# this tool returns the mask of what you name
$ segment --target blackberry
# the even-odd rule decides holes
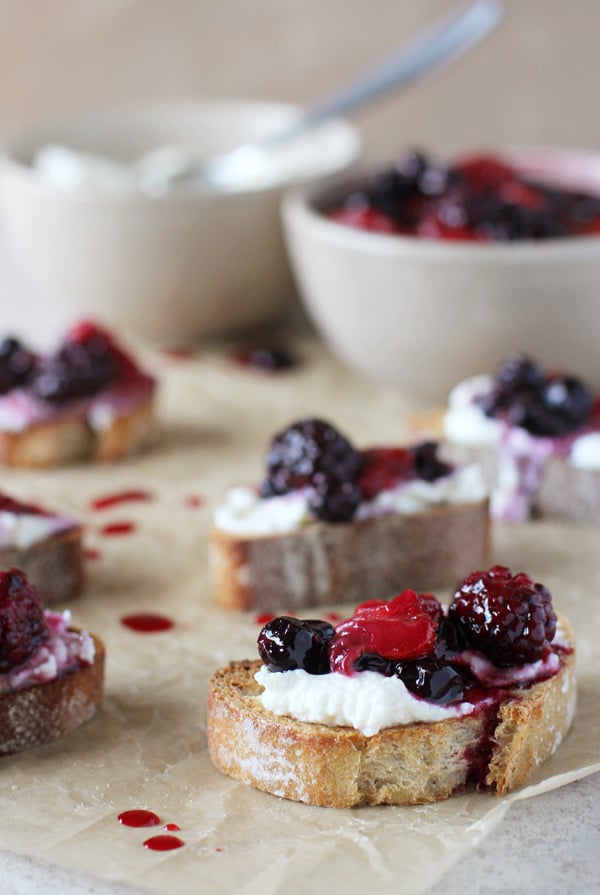
[[[361,497],[357,479],[362,466],[361,455],[340,432],[324,420],[310,418],[296,422],[273,438],[267,456],[267,475],[261,487],[261,496],[270,496],[308,488],[310,493],[309,502],[315,516],[320,519],[335,522],[346,521],[352,517]]]
[[[116,378],[119,371],[119,363],[110,340],[101,331],[91,330],[80,340],[67,340],[56,354],[46,359],[41,365],[31,385],[32,391],[43,400],[58,404],[67,401],[94,395]]]
[[[24,574],[15,568],[7,572],[0,572],[0,672],[6,672],[26,661],[44,641],[48,635],[41,598],[38,592],[28,581]]]
[[[522,572],[514,576],[507,567],[495,566],[488,571],[477,571],[468,576],[457,590],[449,610],[449,616],[462,631],[471,647],[482,652],[498,667],[508,667],[539,661],[548,653],[556,628],[556,616],[553,610],[551,594],[542,584],[534,583],[531,578]]]
[[[573,376],[545,375],[534,362],[519,353],[507,357],[497,372],[493,391],[478,400],[479,407],[489,416],[505,416],[512,424],[520,427],[537,436],[558,437],[569,433],[585,423],[591,414],[594,406],[594,395],[585,383]]]
[[[318,675],[329,673],[328,646],[335,633],[334,627],[327,622],[319,620],[303,620],[287,616],[280,616],[270,621],[262,628],[258,638],[258,649],[260,657],[270,671],[280,672],[302,668],[310,674]]]
[[[559,436],[567,434],[584,424],[589,417],[594,407],[594,396],[590,389],[580,380],[571,376],[564,377],[554,376],[549,378],[537,393],[514,402],[509,409],[509,417],[511,422],[524,428],[532,434],[543,436]]]
[[[36,357],[20,343],[20,341],[12,337],[7,337],[0,344],[0,394],[4,394],[12,389],[27,385],[33,375],[36,364]]]

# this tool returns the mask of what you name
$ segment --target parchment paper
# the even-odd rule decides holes
[[[252,614],[227,614],[213,604],[205,543],[213,505],[229,485],[258,480],[269,435],[301,415],[322,415],[336,422],[357,444],[400,443],[406,436],[408,414],[417,408],[394,390],[360,382],[337,367],[313,341],[306,341],[300,347],[304,363],[299,370],[270,377],[240,369],[216,348],[188,361],[152,354],[146,358],[162,379],[160,410],[162,433],[154,451],[120,465],[44,472],[3,472],[2,487],[23,497],[39,499],[82,516],[87,524],[86,544],[99,550],[101,557],[88,563],[89,581],[84,598],[72,604],[75,621],[104,637],[108,650],[107,693],[103,710],[90,724],[55,744],[0,762],[0,847],[174,895],[197,890],[263,895],[316,891],[397,893],[400,879],[403,891],[422,892],[497,825],[514,799],[529,798],[600,769],[600,690],[599,686],[600,568],[598,528],[541,522],[496,530],[493,559],[530,573],[550,587],[556,607],[570,618],[577,633],[580,697],[573,731],[556,755],[536,773],[528,787],[504,799],[472,792],[429,807],[344,810],[319,809],[282,800],[228,780],[211,767],[206,748],[205,715],[207,680],[214,669],[234,658],[254,657],[258,626]],[[159,829],[130,829],[117,823],[118,812],[140,806],[155,811],[165,823],[178,823],[186,847],[166,853],[150,852],[141,843]],[[151,635],[134,634],[119,623],[120,616],[139,609],[165,612],[177,622],[173,631]],[[93,512],[88,507],[93,498],[131,487],[150,489],[154,500]],[[128,536],[107,538],[98,533],[103,523],[134,520],[138,529]],[[202,508],[187,507],[186,498],[193,493],[206,501]]]

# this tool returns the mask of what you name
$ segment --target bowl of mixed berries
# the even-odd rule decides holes
[[[452,383],[494,365],[503,354],[526,349],[552,368],[577,368],[595,385],[600,386],[594,332],[600,323],[600,304],[596,298],[600,281],[600,157],[596,153],[561,149],[509,149],[462,156],[445,162],[414,150],[401,155],[394,163],[326,188],[295,190],[286,197],[283,208],[288,246],[299,289],[310,317],[336,355],[361,374],[395,384],[423,398],[441,399]]]

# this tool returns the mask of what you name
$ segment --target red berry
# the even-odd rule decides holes
[[[24,574],[15,568],[7,572],[0,572],[0,672],[5,672],[26,661],[48,636],[41,598],[38,592],[28,581]]]
[[[383,491],[391,489],[402,482],[414,479],[416,475],[413,456],[410,450],[402,448],[372,448],[361,452],[363,464],[358,483],[365,499],[370,500]]]
[[[337,627],[329,648],[329,659],[332,671],[350,675],[355,671],[357,660],[364,654],[374,654],[390,660],[410,660],[430,653],[434,649],[437,628],[442,618],[442,608],[433,595],[420,595],[411,590],[406,590],[389,602],[376,600],[368,601],[358,606],[352,617]]]
[[[371,208],[362,207],[344,209],[330,213],[329,217],[336,222],[359,229],[380,233],[395,234],[402,233],[402,230],[394,220],[386,215]]]
[[[534,662],[544,658],[547,654],[556,629],[556,616],[552,607],[551,594],[542,584],[534,583],[528,575],[521,573],[513,576],[509,568],[501,566],[495,566],[488,571],[473,572],[465,579],[456,592],[449,610],[449,617],[453,619],[466,636],[470,646],[482,652],[498,667],[507,667]]]
[[[515,175],[510,167],[491,156],[480,155],[467,158],[457,164],[456,169],[463,177],[471,190],[497,190],[500,186],[513,179]]]

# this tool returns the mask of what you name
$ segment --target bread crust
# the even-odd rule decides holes
[[[262,687],[253,678],[261,663],[257,661],[234,662],[214,674],[210,681],[207,712],[209,752],[214,766],[228,776],[275,795],[313,805],[339,808],[383,804],[408,805],[428,803],[444,799],[470,785],[473,759],[493,745],[492,757],[485,759],[483,785],[501,796],[525,783],[532,771],[550,756],[571,727],[576,697],[573,653],[564,655],[564,663],[556,676],[522,690],[514,689],[495,715],[483,711],[467,717],[384,729],[370,738],[350,727],[330,727],[275,715],[264,709],[258,697]]]
[[[82,416],[66,416],[32,425],[19,432],[0,431],[0,462],[6,466],[32,468],[46,468],[86,460],[101,462],[117,460],[136,452],[148,442],[154,428],[153,397],[147,397],[131,410],[117,415],[104,429],[93,429]]]
[[[70,732],[90,719],[101,704],[103,693],[105,654],[104,643],[94,635],[95,657],[92,665],[79,667],[47,683],[38,684],[0,696],[0,755],[8,755],[48,743]]]
[[[0,548],[0,569],[18,568],[23,571],[29,580],[40,593],[45,606],[68,600],[80,594],[84,584],[84,574],[82,544],[82,526],[74,525],[70,529],[60,532],[23,549],[8,547]]]
[[[485,567],[489,551],[489,513],[488,500],[478,502],[435,507],[410,515],[398,514],[338,524],[314,522],[288,534],[257,537],[241,537],[213,528],[211,535],[211,557],[218,601],[225,607],[241,610],[295,609],[339,602],[356,602],[373,593],[390,597],[407,587],[425,590],[456,583],[473,569]]]

